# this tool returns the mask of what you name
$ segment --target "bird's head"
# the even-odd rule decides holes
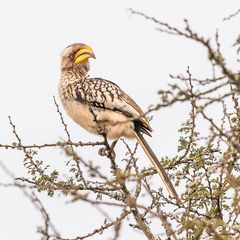
[[[89,68],[88,67],[88,59],[91,58],[95,58],[95,56],[91,47],[85,44],[79,43],[75,43],[66,47],[63,51],[61,55],[62,56],[61,65],[62,70],[67,69],[73,68],[75,66],[81,66]]]

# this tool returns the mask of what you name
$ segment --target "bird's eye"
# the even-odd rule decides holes
[[[69,57],[72,61],[74,58],[74,54],[70,54]]]

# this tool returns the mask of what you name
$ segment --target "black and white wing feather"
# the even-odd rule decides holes
[[[75,92],[76,100],[80,102],[88,104],[99,111],[109,110],[121,113],[126,116],[130,118],[134,123],[136,130],[144,133],[149,135],[152,130],[143,112],[133,99],[129,96],[115,84],[112,82],[104,79],[98,78],[86,78],[85,81],[77,86]]]

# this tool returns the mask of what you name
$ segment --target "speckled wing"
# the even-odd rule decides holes
[[[141,109],[130,96],[129,96],[115,84],[112,82],[104,79],[98,78],[87,78],[76,90],[76,95],[77,99],[75,100],[82,102],[84,101],[100,111],[105,109],[110,110],[121,113],[130,118],[132,118],[132,120],[135,124],[135,129],[150,135],[151,130],[152,131],[147,119],[146,119],[142,110]]]

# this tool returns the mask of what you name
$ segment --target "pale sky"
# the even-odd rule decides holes
[[[206,60],[206,52],[202,47],[191,41],[179,37],[166,35],[155,30],[155,25],[129,13],[128,8],[144,12],[174,26],[183,27],[183,19],[188,19],[192,27],[205,37],[214,36],[215,30],[219,30],[224,51],[230,63],[233,52],[231,46],[239,33],[239,15],[230,22],[222,22],[223,18],[239,9],[239,0],[225,1],[214,0],[210,1],[172,0],[167,1],[159,0],[90,0],[86,1],[78,0],[43,0],[39,1],[25,0],[0,1],[1,42],[0,47],[1,58],[0,131],[0,143],[10,143],[15,141],[9,125],[7,116],[11,115],[14,122],[24,143],[35,143],[56,142],[64,133],[53,102],[53,95],[57,95],[57,86],[60,73],[60,54],[63,48],[74,42],[81,42],[92,46],[96,56],[96,60],[91,60],[91,76],[105,78],[119,84],[145,111],[152,104],[158,101],[157,91],[170,83],[169,73],[175,74],[184,73],[189,65],[194,77],[207,77],[210,71],[210,67]],[[33,208],[19,190],[10,188],[0,188],[1,195],[0,208],[0,237],[7,240],[18,239],[30,240],[40,238],[36,233],[36,226],[41,224],[40,215]],[[81,235],[102,224],[103,220],[99,214],[93,215],[95,211],[89,205],[79,204],[65,205],[66,199],[57,197],[49,199],[44,192],[40,195],[56,226],[67,237]],[[148,140],[159,157],[176,154],[177,134],[182,122],[187,118],[188,107],[179,105],[167,110],[162,110],[154,114],[152,124],[154,131],[153,138]],[[27,171],[23,167],[23,154],[15,152],[0,150],[0,159],[17,177],[26,176]],[[88,133],[75,124],[71,119],[64,115],[74,141],[94,141],[100,138]],[[64,157],[60,154],[61,150],[45,150],[40,156],[64,173]],[[104,162],[97,154],[97,148],[92,148],[89,154],[89,149],[80,149],[81,155],[87,159]],[[128,237],[136,237],[141,240],[146,238],[135,232],[128,232]],[[111,230],[104,235],[98,236],[90,239],[110,239]],[[0,169],[0,182],[9,182],[9,180]],[[144,158],[143,165],[150,166],[149,162]]]

